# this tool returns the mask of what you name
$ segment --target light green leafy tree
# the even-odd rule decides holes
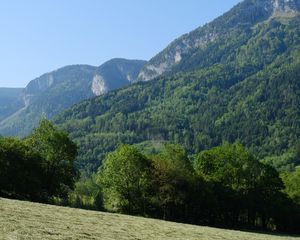
[[[135,148],[128,145],[122,145],[114,152],[108,155],[98,173],[98,180],[103,189],[104,206],[107,210],[112,211],[131,214],[145,214],[149,200],[148,192],[151,185],[150,175],[151,173],[151,161],[137,150]]]

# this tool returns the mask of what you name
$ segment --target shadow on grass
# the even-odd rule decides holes
[[[223,226],[216,226],[212,228],[217,228],[222,230],[226,229],[229,230],[242,232],[246,233],[261,234],[273,236],[280,237],[290,237],[299,238],[300,240],[300,233],[298,232],[284,233],[286,232],[279,232],[267,230],[260,229],[256,229],[238,228],[231,228]],[[210,227],[212,226],[208,226],[206,227]]]

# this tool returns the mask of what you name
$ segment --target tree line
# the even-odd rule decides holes
[[[24,139],[8,138],[0,138],[0,197],[5,197],[59,204],[77,207],[156,218],[172,221],[195,224],[240,229],[258,229],[289,232],[300,232],[299,226],[300,214],[300,167],[291,173],[287,172],[280,174],[272,167],[260,161],[239,143],[232,144],[226,143],[212,149],[201,151],[191,157],[181,145],[166,144],[158,153],[145,153],[130,145],[121,145],[113,152],[109,153],[99,170],[91,176],[82,175],[80,179],[74,163],[77,153],[77,147],[65,132],[58,129],[50,122],[43,119],[40,124],[31,135]]]
[[[136,83],[129,86],[77,104],[55,118],[55,122],[68,131],[80,147],[77,161],[78,167],[90,173],[96,171],[107,153],[115,150],[116,146],[122,143],[135,144],[144,141],[163,140],[182,145],[192,154],[220,145],[223,141],[233,142],[238,140],[260,159],[273,156],[272,163],[282,169],[286,169],[298,164],[289,153],[294,150],[299,141],[300,131],[299,113],[300,109],[299,79],[300,73],[300,51],[299,45],[300,17],[289,19],[289,23],[284,24],[276,18],[257,28],[252,29],[245,35],[240,32],[229,33],[224,35],[225,39],[213,43],[206,48],[200,48],[190,57],[185,58],[176,68],[183,67],[177,71],[162,76],[153,81]]]
[[[300,168],[292,173],[286,173],[282,176],[272,167],[262,163],[246,149],[242,145],[226,143],[210,150],[202,151],[191,158],[181,146],[167,144],[159,154],[146,155],[131,145],[122,145],[115,151],[109,154],[97,173],[90,178],[77,182],[75,191],[70,195],[69,204],[74,206],[91,208],[126,214],[150,217],[185,223],[243,229],[255,229],[291,232],[299,232],[300,208]]]
[[[50,202],[56,198],[66,198],[73,187],[79,175],[74,166],[74,161],[77,154],[77,147],[70,139],[66,133],[55,128],[53,124],[47,120],[42,120],[39,126],[35,129],[31,135],[24,139],[10,138],[0,138],[0,197],[6,197],[22,199],[43,202]]]

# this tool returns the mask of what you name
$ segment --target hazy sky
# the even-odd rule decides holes
[[[212,20],[237,4],[241,0],[25,0],[8,0],[0,2],[0,87],[25,87],[28,82],[42,74],[70,64],[88,64],[97,66],[112,58],[119,57],[133,59],[143,59],[148,60],[165,47],[174,39]]]

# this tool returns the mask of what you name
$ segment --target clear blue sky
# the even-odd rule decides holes
[[[25,0],[9,0],[0,2],[0,87],[25,87],[28,82],[42,74],[70,64],[88,64],[97,66],[111,58],[118,57],[133,59],[143,59],[148,60],[165,47],[173,40],[185,33],[212,20],[237,4],[241,0]]]

